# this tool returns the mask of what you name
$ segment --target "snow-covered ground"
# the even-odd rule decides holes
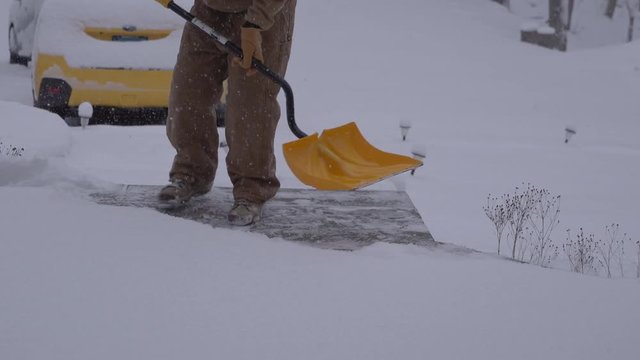
[[[606,46],[623,44],[627,42],[629,22],[629,14],[627,6],[627,1],[631,4],[636,1],[635,11],[640,11],[636,0],[617,0],[617,6],[611,19],[605,16],[608,0],[575,0],[573,14],[571,20],[571,28],[568,34],[568,45],[569,51]],[[543,24],[548,18],[548,8],[549,0],[510,0],[512,12],[527,19]],[[640,23],[635,20],[634,33],[634,38],[640,37]]]
[[[0,359],[174,359],[178,358],[273,359],[514,359],[637,359],[640,351],[640,282],[630,277],[635,266],[633,244],[627,243],[627,279],[609,279],[571,274],[561,260],[554,270],[519,264],[489,254],[459,255],[431,249],[382,244],[349,253],[320,250],[244,232],[215,229],[146,210],[100,206],[84,200],[83,193],[120,183],[164,184],[173,153],[161,126],[68,128],[52,115],[32,108],[28,69],[7,64],[7,55],[0,63],[0,101],[0,130],[3,145],[15,145],[22,156],[0,156]],[[640,239],[640,131],[640,43],[560,54],[517,42],[522,19],[487,0],[406,0],[391,8],[388,2],[363,0],[299,2],[293,58],[287,77],[296,91],[299,126],[309,133],[355,120],[369,141],[382,149],[408,154],[415,145],[427,146],[425,165],[412,177],[406,174],[375,185],[373,189],[406,189],[437,240],[494,253],[496,239],[482,209],[488,194],[503,195],[525,181],[562,196],[560,223],[554,237],[561,244],[565,229],[582,228],[601,237],[605,225],[616,222],[635,240]],[[301,187],[279,154],[279,175],[285,187]],[[407,143],[400,140],[399,121],[413,122]],[[575,127],[578,133],[569,144],[563,144],[565,126]],[[293,139],[283,121],[277,136],[278,143]],[[222,161],[215,186],[229,186]],[[4,10],[0,10],[0,38],[6,38]],[[0,41],[0,54],[7,54],[6,43]],[[0,9],[8,9],[8,0],[0,0]]]

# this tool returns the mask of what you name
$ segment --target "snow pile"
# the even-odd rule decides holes
[[[0,207],[1,268],[0,329],[3,359],[173,360],[177,359],[292,360],[363,359],[377,360],[476,359],[525,359],[636,359],[637,335],[640,328],[640,289],[636,282],[600,279],[538,268],[478,255],[460,255],[409,246],[380,244],[355,252],[324,251],[239,231],[220,230],[163,215],[152,210],[97,206],[45,188],[0,188],[0,203],[12,203],[12,207]]]
[[[69,153],[71,145],[71,137],[69,129],[63,121],[57,116],[45,111],[10,102],[0,101],[0,113],[2,117],[0,124],[0,185],[6,185],[21,180],[42,170],[49,161],[61,158]]]
[[[20,158],[26,160],[32,160],[36,158],[44,159],[54,157],[62,157],[68,153],[71,145],[71,140],[70,129],[60,117],[49,112],[20,104],[0,100],[0,112],[2,120],[0,123],[0,137],[6,145],[11,144],[24,148],[21,154]],[[3,159],[7,159],[6,155]]]

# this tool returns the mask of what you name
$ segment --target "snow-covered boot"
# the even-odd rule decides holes
[[[261,204],[242,199],[237,199],[234,204],[228,215],[228,220],[231,225],[238,226],[247,226],[258,222],[261,218],[263,204]]]
[[[161,206],[168,207],[174,207],[183,205],[190,201],[192,197],[204,195],[211,190],[211,186],[201,187],[195,187],[192,182],[177,178],[179,179],[171,179],[170,184],[161,189],[158,198]]]

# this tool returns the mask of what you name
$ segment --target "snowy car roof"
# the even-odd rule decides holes
[[[105,2],[93,0],[47,0],[42,8],[36,31],[34,51],[35,58],[40,53],[64,56],[68,64],[73,67],[87,67],[147,69],[172,69],[174,65],[184,22],[179,16],[164,8],[153,0],[112,0]],[[85,33],[85,28],[120,28],[133,26],[138,29],[153,30],[173,30],[168,37],[157,40],[137,42],[119,42],[98,40]],[[178,1],[183,5],[184,1]]]

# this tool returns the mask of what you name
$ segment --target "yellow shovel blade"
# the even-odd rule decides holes
[[[283,144],[283,148],[286,161],[293,172],[303,183],[321,190],[355,190],[372,184],[387,178],[423,166],[422,162],[409,157],[385,152],[374,147],[365,140],[355,123],[349,123],[340,127],[326,130],[320,136],[316,133],[295,141]]]

